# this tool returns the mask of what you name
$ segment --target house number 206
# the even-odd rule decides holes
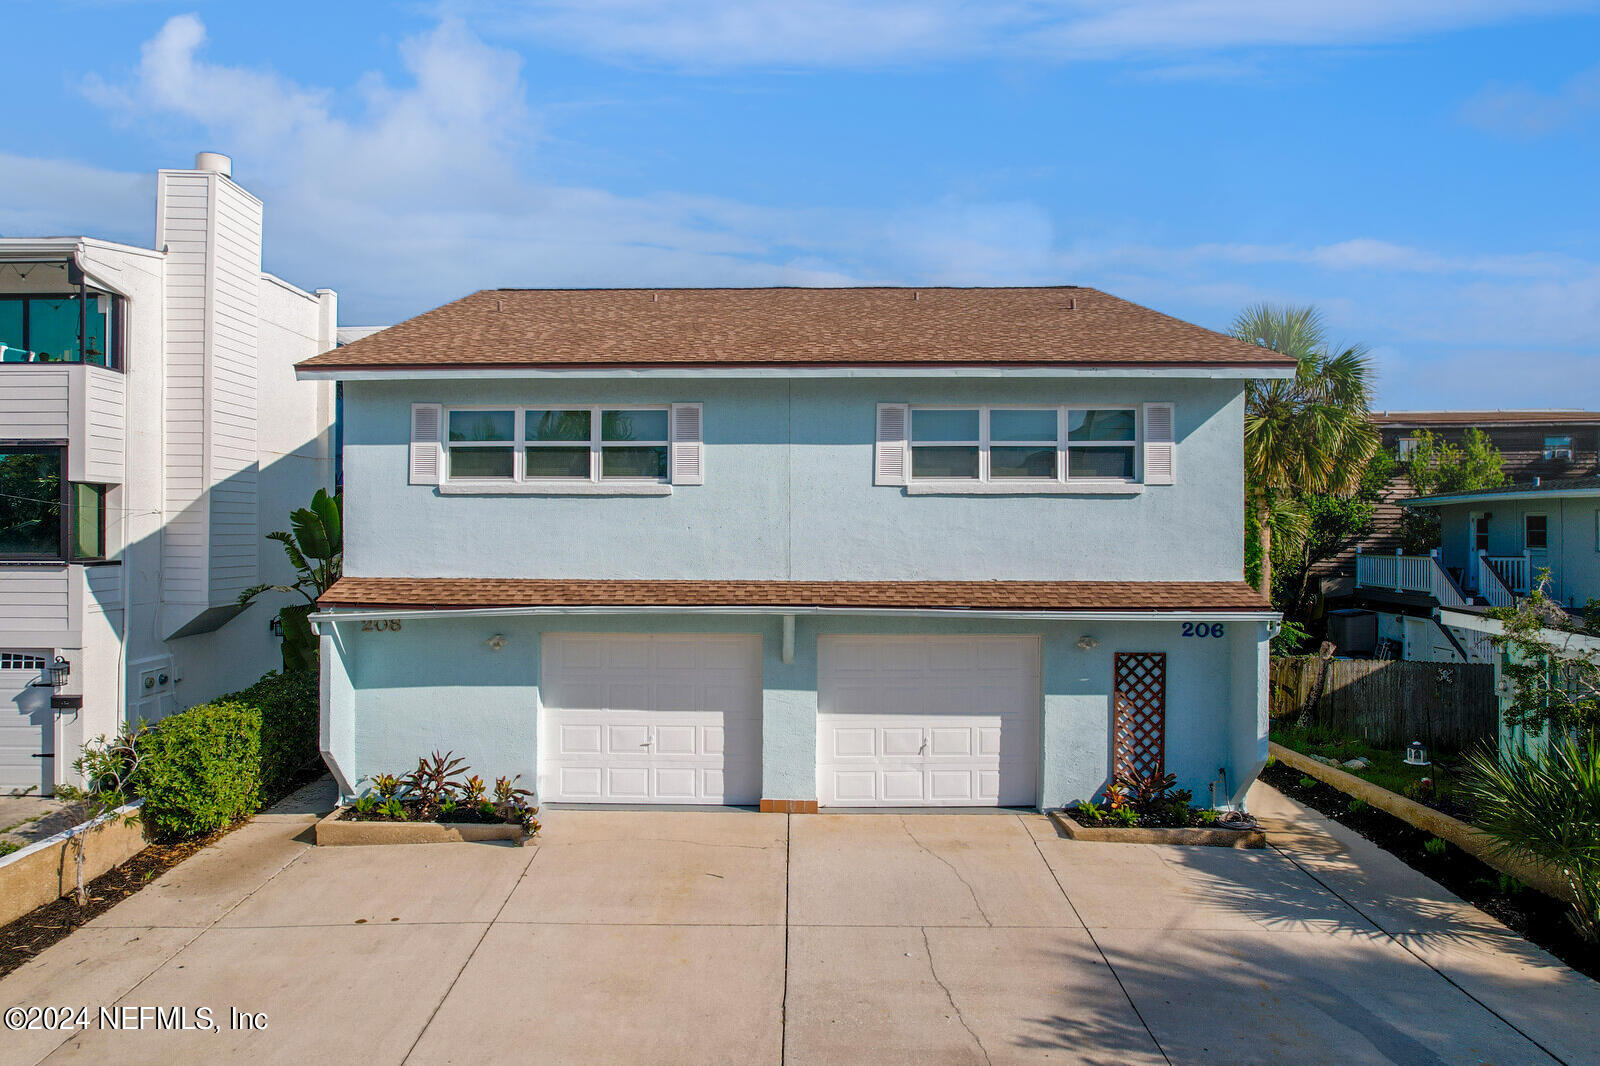
[[[1225,634],[1224,623],[1199,623],[1187,622],[1182,625],[1182,635],[1186,637],[1209,638],[1222,638]]]
[[[399,632],[402,628],[401,620],[382,619],[380,620],[363,620],[360,631],[367,632]]]

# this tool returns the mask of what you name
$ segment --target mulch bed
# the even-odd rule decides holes
[[[234,826],[205,837],[173,844],[152,844],[129,860],[88,883],[89,903],[80,909],[72,893],[20,917],[0,928],[0,977],[4,976],[166,872],[203,848],[225,836]]]
[[[1528,887],[1508,893],[1501,891],[1499,872],[1450,844],[1442,855],[1430,855],[1424,846],[1434,836],[1372,806],[1351,810],[1352,796],[1319,781],[1309,786],[1301,784],[1302,772],[1277,762],[1261,772],[1261,779],[1281,792],[1354,831],[1565,962],[1574,969],[1600,981],[1600,947],[1586,943],[1578,935],[1569,918],[1570,907]]]

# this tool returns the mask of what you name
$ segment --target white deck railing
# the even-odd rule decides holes
[[[1530,555],[1526,552],[1517,556],[1498,557],[1482,554],[1478,557],[1496,574],[1507,589],[1516,595],[1525,595],[1531,590],[1532,566]]]
[[[1361,587],[1431,595],[1441,606],[1464,607],[1468,602],[1449,575],[1434,556],[1378,555],[1358,554],[1356,558],[1356,586]]]
[[[1508,607],[1514,605],[1516,594],[1500,575],[1499,571],[1491,564],[1486,554],[1479,554],[1475,559],[1477,592],[1493,607]]]

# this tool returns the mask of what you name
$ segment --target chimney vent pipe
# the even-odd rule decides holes
[[[220,153],[203,151],[196,154],[195,169],[201,171],[207,171],[214,172],[231,177],[231,157]]]

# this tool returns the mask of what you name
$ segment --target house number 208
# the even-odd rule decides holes
[[[403,628],[400,620],[381,619],[383,620],[363,620],[360,631],[367,632],[398,632]]]
[[[1212,638],[1222,638],[1225,634],[1224,623],[1199,623],[1187,622],[1182,625],[1182,633],[1183,637]]]

